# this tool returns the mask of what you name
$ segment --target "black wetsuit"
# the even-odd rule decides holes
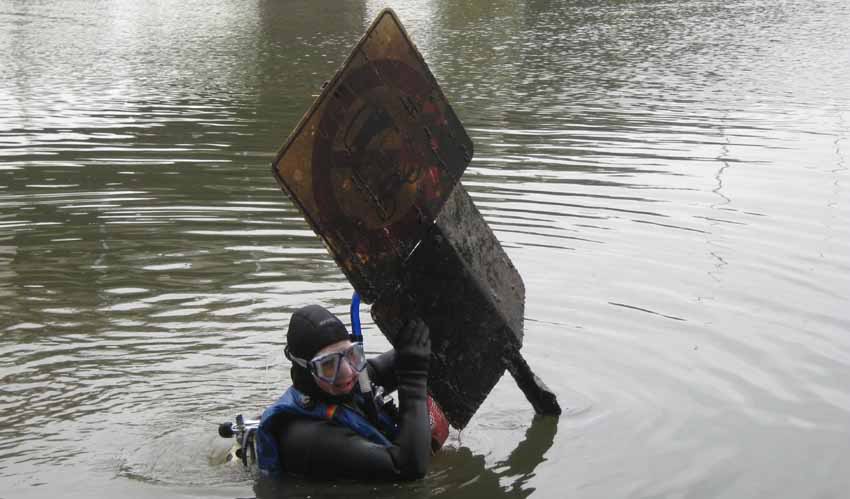
[[[360,480],[385,480],[416,479],[424,476],[430,461],[430,431],[427,404],[427,370],[398,368],[394,351],[389,351],[368,361],[368,372],[373,383],[383,387],[387,394],[398,389],[399,407],[399,432],[391,447],[384,447],[360,436],[352,430],[329,421],[301,418],[285,415],[277,416],[270,429],[279,443],[281,464],[284,471],[319,478],[350,478]]]

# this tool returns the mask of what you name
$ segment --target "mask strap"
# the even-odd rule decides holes
[[[294,356],[290,351],[288,345],[287,345],[284,350],[286,358],[300,366],[309,370],[309,365],[307,361],[298,357]]]

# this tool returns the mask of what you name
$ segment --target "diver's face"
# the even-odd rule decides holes
[[[325,392],[332,395],[343,395],[351,392],[357,380],[357,373],[346,360],[340,359],[338,370],[334,383],[330,383],[315,376],[314,379],[319,387]],[[327,346],[318,352],[315,357],[318,357],[332,353],[343,352],[354,344],[348,340],[343,340]]]

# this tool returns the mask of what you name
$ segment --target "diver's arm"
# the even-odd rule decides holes
[[[282,468],[286,471],[314,478],[394,481],[406,478],[417,478],[410,473],[405,462],[396,460],[396,455],[410,444],[397,438],[392,447],[387,448],[367,440],[348,428],[327,421],[298,419],[289,422],[282,433],[285,437],[280,442]]]
[[[384,393],[389,394],[397,389],[396,365],[396,354],[395,350],[390,350],[377,356],[371,357],[368,361],[368,371],[371,382],[384,388]]]
[[[430,463],[431,451],[430,444],[431,434],[427,401],[427,382],[431,351],[430,334],[428,328],[421,319],[413,319],[396,336],[396,371],[398,382],[399,410],[399,433],[395,441],[406,443],[404,446],[394,446],[390,451],[393,455],[394,461],[404,463],[403,477],[409,479],[420,478],[424,476]]]

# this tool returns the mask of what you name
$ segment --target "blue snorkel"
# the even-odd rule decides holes
[[[370,420],[377,425],[378,418],[377,407],[368,373],[368,367],[362,370],[358,376],[358,383],[360,391],[367,400],[366,409]],[[359,293],[355,291],[352,297],[350,312],[352,336],[352,341],[363,343],[363,339],[359,314],[360,298]]]
[[[353,294],[350,309],[351,324],[353,341],[359,342],[363,341],[359,314],[360,298],[359,293],[355,291]]]

